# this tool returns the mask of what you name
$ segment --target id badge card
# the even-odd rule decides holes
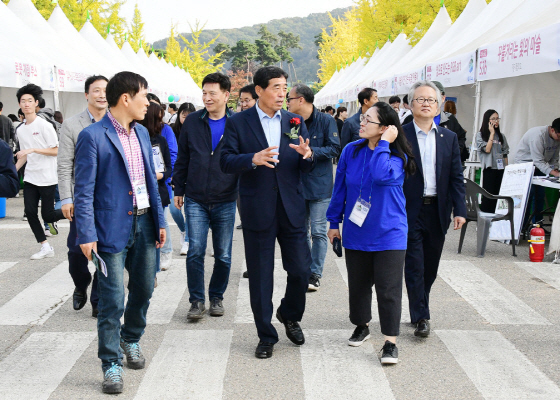
[[[359,198],[353,208],[351,215],[350,215],[348,219],[360,227],[361,228],[369,212],[371,205],[364,200]]]
[[[150,207],[149,199],[148,198],[147,187],[145,183],[146,182],[142,182],[136,181],[134,187],[136,198],[136,205],[138,209],[142,209]]]
[[[165,166],[161,152],[159,145],[157,145],[152,147],[153,158],[155,170],[156,173],[161,173],[165,172]]]
[[[503,158],[500,158],[496,160],[497,168],[499,170],[503,170],[504,168],[504,163]]]

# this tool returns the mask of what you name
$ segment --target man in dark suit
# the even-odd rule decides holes
[[[435,124],[434,118],[438,112],[441,101],[441,93],[431,81],[422,81],[414,84],[409,93],[414,119],[412,123],[406,124],[403,128],[410,143],[418,166],[417,173],[405,180],[404,187],[409,232],[405,265],[405,278],[409,300],[411,322],[416,324],[415,336],[427,337],[430,332],[429,294],[436,277],[447,231],[450,223],[450,214],[454,213],[454,230],[460,229],[466,220],[465,192],[459,146],[456,134]]]
[[[106,94],[109,111],[101,120],[82,130],[78,137],[75,155],[75,182],[74,197],[76,225],[78,233],[78,243],[87,258],[97,264],[98,278],[99,311],[97,324],[98,332],[98,356],[101,360],[104,377],[102,388],[104,393],[119,393],[123,391],[122,366],[123,351],[126,356],[128,369],[142,369],[146,364],[139,343],[147,323],[146,317],[154,286],[156,271],[156,249],[164,246],[166,238],[165,224],[153,160],[151,143],[147,129],[134,122],[144,119],[149,103],[147,99],[148,84],[144,78],[132,72],[119,72],[107,83]],[[128,271],[128,300],[125,311],[124,268]],[[121,327],[120,319],[124,313],[124,323]],[[106,271],[102,266],[104,260]]]
[[[282,110],[287,91],[287,75],[281,68],[270,66],[259,69],[254,77],[255,88],[259,99],[255,107],[233,116],[227,120],[221,157],[221,168],[225,173],[240,174],[239,189],[241,200],[241,212],[252,309],[260,341],[254,354],[259,358],[272,357],[273,347],[278,340],[277,333],[271,322],[273,309],[272,298],[275,242],[277,238],[281,249],[283,266],[288,274],[286,292],[275,317],[285,325],[287,337],[294,343],[300,345],[306,341],[299,325],[305,309],[305,299],[310,273],[311,257],[306,234],[306,210],[301,181],[301,173],[310,171],[314,165],[312,150],[309,146],[308,132],[301,116]]]
[[[346,119],[342,128],[340,142],[342,151],[347,144],[360,139],[359,133],[360,129],[360,116],[363,114],[376,103],[378,102],[378,97],[377,90],[372,88],[363,88],[358,95],[358,99],[360,106],[357,113],[351,117]]]

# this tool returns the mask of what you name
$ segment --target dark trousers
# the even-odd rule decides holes
[[[64,218],[63,214],[61,210],[55,210],[55,191],[57,185],[45,186],[37,186],[25,181],[24,188],[24,207],[28,222],[38,243],[46,242],[46,238],[44,228],[39,219],[38,212],[38,203],[41,198],[41,215],[44,222],[51,223]]]
[[[371,252],[346,249],[346,265],[348,273],[348,280],[350,315],[350,321],[356,325],[364,325],[370,322],[372,318],[371,310],[372,296],[372,287],[375,286],[382,335],[391,336],[398,336],[401,317],[402,303],[402,292],[403,272],[406,250],[394,250]]]
[[[67,241],[68,250],[69,271],[75,286],[79,290],[85,292],[92,281],[92,277],[88,267],[88,261],[77,242],[77,231],[75,218],[70,223],[70,230]],[[97,308],[98,302],[97,284],[98,280],[97,271],[94,272],[93,279],[93,283],[91,291],[90,300],[93,308]]]
[[[483,183],[482,187],[490,193],[498,196],[504,174],[504,170],[493,169],[491,168],[486,168],[483,172]],[[481,211],[489,213],[495,213],[496,203],[497,205],[497,200],[490,199],[483,197],[480,206]]]
[[[283,319],[293,321],[301,321],[305,309],[306,295],[310,274],[311,256],[309,247],[307,243],[307,233],[305,227],[295,228],[290,223],[279,194],[277,202],[276,213],[271,228],[265,231],[251,231],[244,228],[243,232],[245,247],[245,253],[249,278],[249,283],[251,306],[260,340],[271,343],[278,343],[278,334],[271,322],[273,310],[272,296],[273,292],[275,246],[276,238],[280,246],[283,266],[288,275],[285,295],[281,302],[279,309]]]
[[[440,260],[445,240],[445,235],[442,231],[439,219],[437,202],[427,205],[423,205],[415,224],[409,227],[405,265],[405,279],[409,301],[410,314],[412,323],[416,323],[421,319],[430,319],[429,304],[429,297],[431,288],[436,278]]]
[[[527,203],[527,207],[525,211],[524,222],[524,226],[531,222],[532,223],[536,223],[542,220],[543,218],[542,212],[544,208],[545,192],[545,188],[541,186],[537,185],[531,185],[531,187],[528,198]],[[536,168],[535,167],[534,176],[544,176],[546,175]],[[529,217],[531,213],[535,213],[531,221],[529,221]]]

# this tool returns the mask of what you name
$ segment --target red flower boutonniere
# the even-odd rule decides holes
[[[286,135],[291,139],[298,139],[299,135],[299,131],[301,123],[301,122],[300,118],[295,117],[291,119],[290,118],[290,123],[291,131],[289,132],[285,132]]]

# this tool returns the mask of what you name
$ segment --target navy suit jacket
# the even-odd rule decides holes
[[[0,197],[8,197],[6,198],[14,197],[19,191],[19,181],[17,172],[15,166],[12,151],[8,144],[0,138]]]
[[[305,226],[306,210],[301,181],[301,173],[312,171],[315,161],[304,160],[302,156],[293,149],[289,147],[289,143],[299,144],[299,139],[291,139],[285,134],[291,131],[289,120],[295,117],[301,120],[299,135],[305,139],[309,137],[303,118],[298,115],[281,110],[282,119],[281,124],[281,138],[279,151],[279,162],[274,169],[263,166],[252,167],[252,159],[255,153],[259,152],[269,147],[267,140],[256,109],[257,105],[250,109],[234,115],[227,119],[223,138],[224,142],[220,158],[222,172],[233,174],[241,174],[239,179],[240,211],[244,228],[253,231],[261,231],[269,229],[276,213],[276,207],[277,197],[279,192],[290,223],[296,228],[300,229]]]
[[[436,140],[436,178],[439,218],[443,234],[447,232],[451,219],[452,210],[456,216],[466,217],[465,188],[457,134],[442,127],[437,127]],[[414,226],[423,204],[424,181],[421,157],[416,133],[413,122],[402,126],[407,138],[411,145],[417,166],[417,172],[405,180],[403,189],[405,194],[407,215],[409,229]]]
[[[75,214],[78,236],[78,245],[98,241],[98,250],[109,253],[117,253],[123,250],[128,242],[133,220],[133,204],[132,187],[128,170],[128,163],[121,142],[109,117],[105,115],[100,121],[82,130],[78,137],[75,156]],[[137,123],[135,129],[141,148],[145,170],[145,177],[154,224],[156,239],[159,239],[159,229],[165,227],[163,213],[153,161],[151,143],[147,129]]]

